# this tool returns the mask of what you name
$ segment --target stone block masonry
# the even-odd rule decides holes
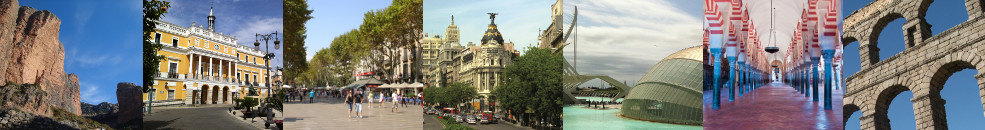
[[[917,129],[947,129],[946,113],[944,107],[945,101],[941,98],[940,89],[948,89],[943,86],[947,79],[955,72],[966,69],[975,69],[980,73],[975,76],[979,81],[979,89],[983,91],[980,99],[985,100],[985,64],[981,58],[985,58],[985,31],[985,19],[982,8],[984,4],[979,0],[966,0],[966,6],[969,16],[968,20],[935,36],[931,36],[930,26],[925,19],[927,8],[934,0],[877,0],[854,12],[844,19],[843,43],[849,43],[858,41],[862,70],[846,78],[846,92],[844,96],[844,117],[846,121],[852,113],[861,111],[860,126],[845,126],[849,127],[860,127],[864,129],[890,129],[889,119],[887,115],[887,110],[891,101],[900,93],[906,91],[912,91],[914,96],[912,99]],[[877,43],[879,35],[889,22],[901,18],[907,21],[903,26],[904,43]],[[906,46],[906,50],[884,60],[879,60],[879,49],[877,44],[888,44]]]

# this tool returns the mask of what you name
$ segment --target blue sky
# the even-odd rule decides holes
[[[214,14],[216,18],[215,23],[216,32],[220,32],[226,35],[231,35],[238,39],[237,44],[246,45],[252,47],[256,39],[255,34],[268,34],[278,32],[278,38],[283,42],[283,6],[282,1],[272,1],[268,0],[258,1],[226,0],[215,0],[213,8]],[[201,0],[166,0],[171,2],[169,12],[162,20],[185,27],[191,26],[193,22],[197,26],[207,27],[207,18],[209,11],[211,1]],[[270,41],[270,52],[275,53],[275,58],[271,60],[271,67],[282,66],[283,60],[283,55],[282,50],[274,50],[273,41]],[[264,42],[260,41],[260,49],[265,50]]]
[[[42,1],[23,1],[19,2],[23,6],[29,6],[41,10],[48,10],[57,16],[62,21],[60,30],[59,39],[65,47],[65,72],[78,74],[79,79],[81,101],[93,104],[104,102],[116,103],[116,85],[120,82],[128,82],[140,84],[141,80],[141,25],[141,1],[62,1],[58,2]]]
[[[948,126],[952,129],[979,129],[980,123],[985,121],[985,117],[983,117],[983,110],[979,96],[977,81],[973,76],[978,72],[972,69],[966,69],[953,74],[947,81],[944,88],[941,92],[941,96],[947,103],[945,104]],[[967,13],[965,9],[963,1],[947,0],[938,0],[931,4],[926,15],[927,22],[932,25],[932,34],[936,35],[967,20]],[[916,125],[913,113],[913,103],[908,100],[914,97],[911,91],[906,91],[894,98],[888,110],[888,115],[891,121],[892,129],[915,129]],[[897,19],[887,25],[880,35],[879,40],[880,56],[880,60],[890,57],[904,50],[902,26],[906,19]],[[844,53],[845,67],[845,78],[860,70],[859,51],[858,52],[859,42],[853,42],[847,46]],[[861,1],[846,1],[843,6],[844,13],[850,13],[864,6],[873,0],[863,0]],[[846,130],[859,129],[859,117],[862,116],[861,112],[854,112],[846,123]]]
[[[455,15],[455,24],[459,27],[460,40],[460,44],[466,46],[470,41],[479,46],[482,36],[490,22],[488,13],[497,13],[495,21],[499,31],[502,35],[506,43],[512,41],[515,45],[515,49],[520,50],[522,54],[526,47],[531,46],[536,46],[539,33],[538,29],[545,29],[550,25],[551,17],[551,5],[555,1],[545,0],[496,0],[474,1],[448,0],[425,0],[424,3],[423,29],[425,33],[429,33],[431,38],[435,35],[445,36],[444,31],[451,22],[451,16]]]
[[[311,16],[314,17],[306,23],[307,33],[307,37],[305,40],[305,46],[307,47],[306,58],[307,60],[311,60],[315,53],[321,49],[330,47],[331,41],[338,36],[353,29],[357,29],[362,24],[364,16],[368,11],[386,8],[393,1],[389,0],[354,1],[336,1],[314,0],[308,1],[309,9],[313,10]]]
[[[702,30],[702,1],[692,0],[683,1],[661,0],[627,0],[609,1],[587,0],[565,0],[564,7],[565,24],[570,24],[576,6],[578,9],[577,38],[574,34],[567,42],[573,42],[577,39],[578,43],[576,68],[580,74],[605,74],[617,80],[626,82],[631,86],[637,82],[651,67],[664,57],[678,51],[689,47],[701,45]],[[570,63],[575,64],[575,49],[573,44],[564,48],[564,57]],[[580,87],[598,86],[602,80],[591,80]],[[555,1],[550,1],[547,5],[534,8],[549,13],[549,5]],[[543,17],[545,23],[550,20],[547,16],[532,17],[536,19]]]

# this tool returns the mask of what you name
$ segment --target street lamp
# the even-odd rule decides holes
[[[265,48],[263,59],[267,62],[265,62],[266,67],[265,68],[266,72],[265,76],[266,78],[266,82],[264,82],[265,86],[268,87],[267,99],[265,101],[267,105],[264,110],[267,114],[267,121],[265,122],[265,126],[269,126],[270,123],[273,122],[273,116],[271,108],[268,106],[272,106],[270,101],[271,97],[272,89],[270,82],[270,64],[269,60],[275,57],[274,53],[269,52],[269,39],[275,39],[274,43],[275,45],[275,50],[279,50],[280,40],[279,42],[278,32],[275,31],[274,33],[266,34],[256,34],[256,39],[254,43],[255,49],[259,50],[260,43],[258,42],[261,40],[266,41],[264,42]]]

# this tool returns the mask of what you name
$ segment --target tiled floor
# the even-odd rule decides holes
[[[798,92],[787,84],[774,83],[755,90],[740,97],[736,97],[735,101],[731,102],[728,100],[727,89],[722,90],[721,103],[720,109],[716,110],[711,109],[712,91],[704,91],[704,128],[713,130],[718,129],[796,129],[800,130],[813,129],[843,129],[842,121],[842,90],[833,90],[832,96],[833,110],[824,110],[823,105],[823,97],[821,97],[819,102],[813,102],[812,98],[806,97]],[[824,90],[819,88],[822,94]]]

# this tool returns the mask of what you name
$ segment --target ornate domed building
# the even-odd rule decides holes
[[[702,46],[694,46],[674,53],[666,57],[651,68],[630,91],[628,95],[624,98],[624,103],[621,109],[621,115],[625,117],[640,120],[664,122],[683,124],[694,124],[698,125],[702,124],[702,76],[703,72],[702,67]]]

